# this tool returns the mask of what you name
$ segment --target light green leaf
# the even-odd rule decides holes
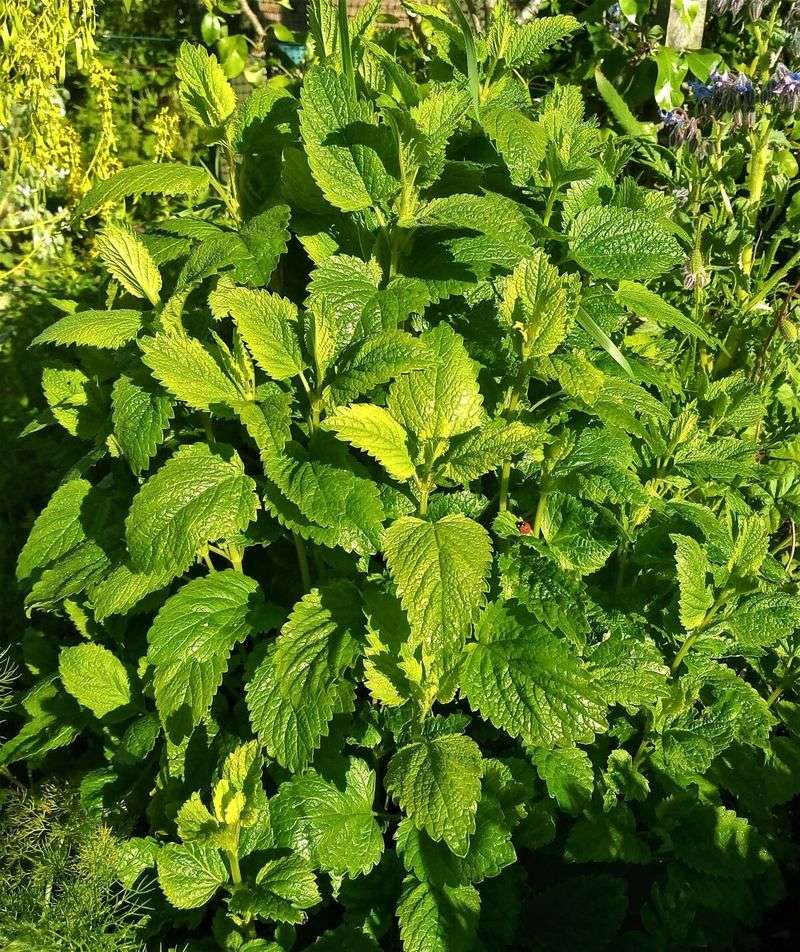
[[[222,406],[228,406],[241,400],[242,395],[236,384],[225,372],[198,340],[182,334],[160,334],[143,338],[139,342],[143,362],[163,386],[179,400],[196,409],[207,410]]]
[[[164,163],[148,162],[126,168],[95,184],[79,203],[74,213],[73,220],[95,211],[122,198],[156,193],[167,196],[184,194],[193,196],[207,188],[210,183],[209,175],[205,169],[191,167],[175,163]]]
[[[683,253],[674,236],[664,229],[659,220],[644,212],[621,207],[591,207],[579,213],[570,224],[569,238],[572,253],[576,261],[595,278],[646,280],[655,278],[675,267],[683,259]]]
[[[215,56],[207,52],[203,47],[184,41],[181,45],[175,66],[179,82],[179,93],[182,105],[189,119],[210,131],[218,129],[232,113],[236,105],[236,96]]]
[[[445,322],[424,334],[419,338],[426,348],[429,368],[410,372],[394,382],[390,389],[387,405],[392,416],[402,424],[406,430],[421,439],[446,439],[475,428],[487,421],[477,380],[478,366],[467,354],[463,341]]]
[[[475,947],[480,910],[480,895],[473,886],[448,887],[437,887],[427,883],[418,883],[412,878],[408,878],[397,909],[401,937],[404,952],[472,952]]]
[[[671,304],[642,285],[631,281],[621,281],[616,295],[617,301],[627,309],[643,318],[668,327],[674,327],[683,334],[696,337],[710,345],[717,343],[717,339]]]
[[[227,869],[217,849],[195,843],[181,844],[168,843],[159,853],[157,863],[159,883],[167,899],[176,909],[194,909],[205,905],[214,895],[219,887],[228,881]]]
[[[301,94],[300,126],[310,168],[326,199],[341,211],[357,211],[387,201],[399,187],[399,180],[386,169],[384,156],[388,154],[391,137],[383,134],[389,130],[376,124],[371,104],[363,100],[356,102],[351,99],[344,76],[325,66],[316,66],[306,74]]]
[[[495,419],[479,429],[454,439],[436,472],[437,479],[441,477],[451,482],[465,485],[496,468],[513,456],[526,451],[531,452],[541,445],[541,432],[521,422]]]
[[[388,411],[373,404],[353,404],[338,409],[324,421],[323,428],[334,431],[339,439],[343,440],[374,457],[393,478],[402,482],[412,479],[416,471],[408,449],[406,432]]]
[[[117,708],[126,706],[131,700],[130,684],[127,673],[121,661],[110,651],[100,645],[88,643],[62,649],[59,656],[59,671],[64,687],[79,703],[88,708],[100,719]]]
[[[484,129],[507,166],[512,182],[521,187],[528,185],[535,176],[545,156],[547,143],[547,135],[543,128],[519,110],[500,106],[487,106],[481,112],[481,118]]]
[[[155,306],[159,304],[159,293],[161,289],[161,276],[149,252],[141,240],[128,225],[113,222],[106,225],[95,241],[95,250],[112,276],[132,295],[146,299]]]
[[[343,354],[338,364],[336,374],[330,385],[331,395],[337,403],[345,403],[353,400],[360,395],[369,393],[376,387],[413,370],[420,370],[427,366],[429,355],[425,347],[418,339],[403,331],[391,330],[368,337],[357,343]]]
[[[491,561],[491,541],[485,529],[476,522],[457,513],[432,522],[409,516],[399,518],[386,531],[383,544],[386,562],[409,620],[414,643],[422,645],[425,655],[440,662],[458,652],[463,644],[474,617],[484,600]]]
[[[85,531],[81,522],[81,512],[92,487],[86,479],[71,479],[58,487],[45,507],[38,516],[18,558],[16,574],[19,581],[30,578],[37,569],[43,568],[65,555],[78,546],[85,538]]]
[[[296,306],[286,298],[263,291],[224,286],[212,292],[209,299],[212,312],[217,318],[226,313],[232,316],[241,335],[258,366],[275,380],[285,380],[297,375],[305,369],[306,364],[301,353],[298,328],[298,314]]]
[[[481,752],[475,741],[464,735],[445,734],[432,738],[426,738],[401,748],[390,761],[386,776],[386,788],[418,829],[423,830],[435,841],[444,841],[453,853],[463,858],[467,853],[470,835],[475,832],[475,814],[481,793],[481,778],[483,771]]]
[[[562,276],[542,252],[536,251],[531,257],[521,261],[506,282],[500,314],[506,324],[517,329],[522,335],[523,354],[528,358],[549,356],[564,339],[567,331],[576,313],[579,302],[579,286],[574,277]]]
[[[558,15],[538,18],[514,29],[509,38],[504,57],[506,66],[511,69],[533,62],[549,47],[580,28],[580,23],[571,15]]]
[[[308,856],[313,864],[336,875],[346,874],[352,877],[368,872],[380,859],[383,849],[383,836],[373,814],[373,803],[375,792],[375,773],[360,759],[350,758],[344,790],[311,770],[282,784],[271,805],[277,845],[288,847]]]
[[[106,311],[100,310],[89,310],[68,314],[48,327],[32,341],[31,346],[51,343],[114,349],[121,348],[136,337],[142,325],[142,313],[136,310],[119,309]]]
[[[141,380],[123,374],[115,382],[112,392],[112,420],[115,438],[134,473],[139,473],[148,468],[150,460],[163,440],[173,414],[172,401],[148,380]]]
[[[539,625],[522,609],[501,602],[491,605],[484,613],[477,628],[477,641],[469,645],[461,676],[461,688],[471,706],[498,727],[521,739],[530,747],[553,747],[592,742],[595,734],[606,729],[606,706],[588,671],[560,638]]]
[[[699,544],[691,537],[675,534],[670,537],[676,547],[675,560],[680,595],[679,604],[681,624],[688,630],[694,629],[704,622],[707,613],[713,603],[713,595],[711,590],[706,584],[706,577],[710,570],[708,559]]]
[[[143,486],[134,498],[126,523],[128,547],[135,569],[148,572],[164,569],[179,574],[190,566],[200,545],[231,536],[247,527],[255,517],[258,505],[254,481],[246,475],[239,455],[220,444],[213,449],[202,443],[181,446],[173,455]]]
[[[254,580],[231,568],[187,583],[166,601],[158,613],[148,634],[148,660],[155,668],[154,684],[156,704],[161,720],[171,739],[176,742],[188,735],[205,715],[226,671],[231,650],[239,642],[258,629],[257,613],[262,601],[258,585]]]
[[[256,669],[246,689],[247,702],[253,727],[269,754],[289,769],[296,771],[303,768],[327,731],[328,723],[335,712],[341,709],[343,694],[342,674],[356,662],[360,652],[360,636],[364,622],[357,590],[348,583],[339,583],[309,593],[296,605],[266,657]]]
[[[306,860],[298,855],[291,855],[268,861],[256,874],[254,886],[248,886],[233,893],[229,906],[231,912],[238,915],[248,913],[262,919],[293,923],[302,923],[306,917],[303,911],[317,904],[321,899],[315,878]]]

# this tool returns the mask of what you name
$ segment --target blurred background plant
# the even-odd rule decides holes
[[[65,786],[47,785],[35,792],[9,787],[0,798],[0,946],[7,952],[136,952],[143,948],[141,937],[148,920],[147,894],[127,889],[118,881],[122,847],[119,839],[99,819],[89,816],[79,803],[76,795]]]

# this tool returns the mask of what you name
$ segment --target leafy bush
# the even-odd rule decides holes
[[[782,870],[795,860],[788,803],[800,788],[796,670],[800,605],[795,584],[798,431],[775,397],[792,384],[793,345],[772,335],[765,374],[741,347],[727,365],[714,359],[736,314],[705,307],[675,271],[695,254],[693,222],[670,193],[625,174],[635,146],[587,120],[579,88],[557,83],[536,107],[518,72],[579,26],[569,15],[518,24],[500,2],[485,36],[475,36],[462,14],[411,2],[436,53],[424,85],[399,68],[372,35],[377,2],[351,22],[324,1],[311,18],[317,57],[297,96],[266,85],[239,104],[215,57],[185,44],[177,62],[183,108],[232,169],[226,183],[203,167],[154,162],[125,169],[92,189],[78,207],[83,216],[138,194],[188,195],[191,207],[143,232],[110,220],[95,246],[111,277],[106,310],[69,310],[42,334],[43,388],[53,419],[89,446],[36,521],[17,562],[28,611],[64,617],[75,627],[59,646],[31,631],[22,647],[37,681],[21,701],[27,720],[0,750],[0,761],[78,772],[83,806],[132,829],[117,876],[130,883],[156,876],[165,900],[152,920],[162,941],[253,952],[293,948],[451,952],[475,949],[731,948],[782,895]],[[732,306],[781,312],[787,265],[778,248],[766,275],[750,274]]]

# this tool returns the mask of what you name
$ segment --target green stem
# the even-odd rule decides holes
[[[699,628],[687,638],[676,655],[670,667],[670,672],[674,675],[677,671],[685,657],[698,638],[700,633]]]
[[[427,516],[430,488],[431,490],[430,484],[427,482],[420,486],[420,495],[418,509],[418,516]]]
[[[546,481],[544,478],[540,485],[540,493],[534,517],[534,522],[532,528],[532,534],[534,538],[538,538],[541,534],[546,502],[548,494],[546,487]]]
[[[528,362],[523,356],[503,415],[508,419],[513,419],[521,401],[527,393],[529,378]],[[511,467],[511,462],[503,463],[501,472],[499,498],[499,512],[507,512]]]
[[[296,551],[304,593],[308,593],[311,588],[311,580],[308,559],[305,544],[301,537],[294,531],[292,535]]]
[[[545,208],[542,221],[545,226],[548,226],[553,210],[555,201],[560,189],[560,183],[556,182],[551,188]]]

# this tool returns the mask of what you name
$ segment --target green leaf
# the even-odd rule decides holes
[[[521,187],[528,185],[535,177],[546,153],[547,135],[543,128],[519,110],[493,105],[482,108],[481,115],[483,127],[506,165],[513,183]]]
[[[533,760],[540,778],[545,782],[549,795],[557,801],[561,809],[574,815],[578,814],[590,804],[594,786],[594,771],[590,760],[586,752],[578,748],[568,748],[536,751]]]
[[[192,196],[208,188],[210,181],[207,171],[203,168],[196,168],[174,163],[163,163],[149,162],[128,167],[101,181],[97,182],[78,204],[73,215],[74,220],[115,202],[122,198],[154,193],[168,196],[185,194]]]
[[[356,343],[342,354],[337,366],[336,374],[330,385],[330,392],[336,403],[347,403],[362,394],[367,394],[375,388],[413,370],[419,370],[427,366],[428,356],[425,346],[416,338],[403,331],[392,330],[376,334]]]
[[[388,171],[384,162],[390,140],[375,122],[371,105],[363,100],[355,101],[351,98],[344,77],[327,66],[316,66],[306,74],[301,94],[300,126],[310,168],[326,199],[334,206],[344,211],[357,211],[387,201],[399,187],[399,181]]]
[[[462,339],[445,322],[421,336],[429,363],[429,368],[410,372],[394,382],[390,389],[387,405],[390,413],[409,432],[421,439],[446,439],[482,425],[487,420],[477,379],[477,365],[468,356]]]
[[[343,790],[312,770],[283,783],[271,804],[277,843],[307,855],[313,864],[336,875],[346,874],[352,877],[366,873],[379,861],[383,850],[383,837],[372,810],[375,791],[375,773],[359,758],[350,758]]]
[[[587,817],[578,821],[571,829],[565,845],[565,856],[568,860],[581,863],[590,862],[620,862],[642,864],[650,861],[651,853],[646,843],[637,836],[634,815],[630,808],[624,804],[616,804],[612,810],[607,812],[594,811]]]
[[[708,559],[699,544],[691,537],[675,534],[670,537],[676,547],[675,557],[680,596],[679,597],[680,620],[685,629],[690,630],[696,628],[704,622],[708,611],[713,604],[713,595],[711,590],[706,584],[706,577],[710,570]]]
[[[519,453],[532,451],[540,446],[541,431],[517,421],[508,422],[501,419],[494,419],[479,429],[452,440],[449,448],[436,472],[437,479],[442,477],[456,484],[466,484],[495,469]]]
[[[571,251],[576,261],[595,278],[646,280],[657,277],[675,267],[683,259],[683,254],[675,238],[652,216],[644,212],[621,207],[593,207],[580,212],[570,224],[569,236]]]
[[[527,358],[543,357],[552,353],[564,339],[577,310],[579,299],[579,287],[574,278],[562,276],[542,252],[537,251],[529,258],[522,260],[505,283],[503,300],[500,313],[502,318],[507,325],[515,328],[521,333],[523,354]]]
[[[120,309],[107,311],[99,310],[91,310],[76,312],[65,316],[48,327],[32,341],[31,346],[49,343],[116,349],[120,348],[134,339],[140,331],[142,324],[142,313],[135,310]]]
[[[212,312],[217,317],[227,313],[232,316],[241,335],[258,366],[275,380],[286,380],[301,373],[307,367],[300,348],[297,308],[290,300],[267,292],[227,286],[212,292],[209,299]]]
[[[230,652],[236,644],[258,629],[257,613],[262,601],[258,583],[231,568],[187,583],[166,601],[158,613],[148,634],[148,661],[155,667],[154,684],[156,704],[162,722],[174,743],[189,734],[205,715],[227,669]]]
[[[412,878],[408,878],[397,909],[400,931],[404,952],[470,952],[474,951],[480,910],[480,895],[473,886],[448,887],[437,887],[427,883],[418,883]]]
[[[396,520],[384,533],[384,551],[386,562],[397,589],[397,593],[410,622],[413,642],[422,645],[425,655],[441,663],[458,652],[463,644],[473,619],[484,600],[491,561],[491,541],[485,529],[476,522],[457,513],[432,523],[408,515]]]
[[[464,857],[468,852],[470,835],[475,832],[475,815],[481,792],[482,760],[480,749],[472,739],[463,735],[445,734],[437,737],[426,738],[401,748],[390,761],[386,776],[386,788],[417,828],[424,831],[435,841],[444,841],[456,856]]]
[[[122,374],[115,382],[112,392],[112,420],[114,436],[134,473],[138,474],[148,468],[150,461],[163,441],[173,414],[173,405],[171,400],[149,381]]]
[[[771,646],[793,634],[800,625],[800,597],[778,593],[764,593],[751,596],[739,604],[731,614],[723,620],[739,644],[748,649],[756,649]]]
[[[476,642],[468,645],[466,658],[461,674],[461,688],[471,706],[498,727],[521,739],[530,747],[570,746],[574,744],[592,742],[595,734],[606,729],[606,705],[589,672],[560,638],[538,625],[524,610],[499,602],[488,607],[478,625]]]
[[[264,659],[256,669],[246,689],[247,703],[253,727],[270,755],[287,768],[296,771],[304,767],[328,730],[328,724],[334,714],[342,708],[343,689],[342,676],[357,660],[361,650],[359,638],[364,622],[357,591],[350,584],[342,582],[308,594],[297,604]]]
[[[216,58],[200,46],[184,41],[181,45],[175,66],[179,82],[179,93],[182,105],[189,119],[210,131],[218,129],[232,113],[236,105],[236,96]]]
[[[238,916],[246,913],[264,919],[292,923],[302,923],[306,917],[303,911],[317,904],[321,898],[313,873],[304,859],[296,854],[268,861],[256,874],[254,887],[248,886],[233,893],[229,906],[230,911]]]
[[[388,411],[372,404],[354,404],[338,409],[324,421],[323,428],[335,432],[338,438],[347,442],[374,457],[392,478],[402,482],[412,479],[416,471],[409,452],[406,432]]]
[[[234,260],[234,275],[237,281],[252,287],[259,287],[267,285],[281,257],[285,253],[289,236],[288,225],[291,211],[287,205],[277,205],[250,219],[241,226],[238,235],[238,243]]]
[[[398,826],[396,833],[397,850],[406,868],[419,880],[431,883],[436,886],[460,886],[479,882],[498,875],[504,867],[511,865],[516,861],[516,854],[511,842],[511,829],[498,804],[484,793],[478,806],[476,814],[476,828],[470,839],[468,851],[464,857],[457,856],[444,844],[432,840],[426,832],[417,829],[413,822],[407,818],[403,819]]]
[[[596,86],[610,111],[624,132],[628,135],[653,141],[657,139],[654,123],[643,123],[636,119],[622,96],[602,72],[599,66],[596,66],[594,74]]]
[[[224,863],[217,849],[193,843],[183,844],[168,843],[159,853],[157,863],[159,883],[168,901],[177,909],[194,909],[205,905],[214,895],[219,887],[228,882],[228,874]]]
[[[258,505],[254,481],[246,475],[239,455],[220,444],[213,449],[202,443],[181,446],[173,455],[142,487],[133,500],[126,522],[128,547],[134,567],[140,571],[151,572],[161,569],[180,574],[190,566],[200,546],[208,542],[226,538],[246,528],[255,517]]]
[[[124,666],[112,652],[98,644],[82,644],[74,647],[62,648],[59,657],[59,671],[64,688],[81,704],[91,710],[100,719],[112,711],[128,704],[131,699],[130,683]]]
[[[685,335],[696,337],[710,345],[718,343],[717,339],[671,304],[642,285],[632,281],[620,281],[616,297],[617,301],[627,309],[643,318],[668,327],[673,327]]]
[[[37,569],[43,568],[75,549],[85,538],[85,530],[81,521],[81,514],[87,497],[93,488],[86,479],[73,479],[65,482],[56,489],[46,506],[38,516],[18,558],[16,574],[18,581],[29,579]]]
[[[512,69],[535,61],[546,49],[580,28],[580,22],[570,15],[561,15],[538,18],[514,29],[509,39],[504,57],[507,68]]]
[[[194,409],[208,410],[230,405],[241,400],[242,395],[235,381],[231,379],[198,340],[182,334],[160,334],[139,340],[143,363],[152,371],[155,378],[174,396]]]
[[[144,244],[128,225],[113,222],[106,225],[95,241],[95,250],[112,276],[131,294],[137,297],[146,299],[155,306],[159,304],[159,293],[161,289],[161,276],[150,254]]]

